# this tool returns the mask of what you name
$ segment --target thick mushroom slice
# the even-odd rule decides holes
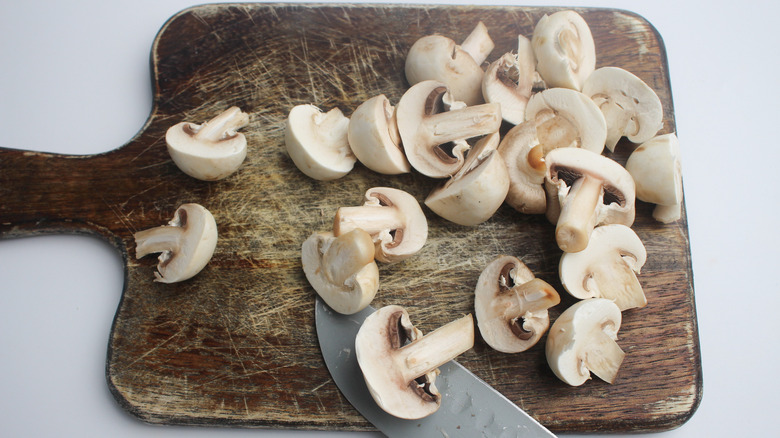
[[[440,82],[431,80],[418,83],[407,90],[401,98],[396,108],[396,119],[403,147],[411,166],[423,175],[434,178],[444,178],[455,174],[463,165],[465,153],[469,147],[465,140],[499,131],[502,121],[499,103],[491,103],[464,107],[462,103],[453,100],[446,85]]]
[[[434,384],[439,367],[470,349],[474,343],[473,318],[470,314],[449,323],[424,336],[411,322],[407,311],[401,306],[391,305],[379,309],[366,318],[359,330],[355,340],[356,357],[369,391],[379,407],[394,416],[406,419],[419,419],[434,413],[440,406],[442,397]]]
[[[325,113],[313,104],[296,105],[290,112],[286,121],[285,130],[285,143],[287,151],[295,164],[303,173],[312,178],[325,181],[337,179],[342,177],[351,171],[357,159],[350,148],[348,140],[348,131],[349,119],[336,107]]]
[[[603,67],[593,72],[583,85],[582,92],[593,100],[598,106],[604,115],[607,127],[606,147],[612,152],[621,137],[625,136],[634,143],[642,143],[656,135],[663,125],[663,109],[660,99],[648,85],[638,77],[622,68],[614,67]]]
[[[530,41],[522,35],[518,35],[518,49],[516,54],[507,53],[497,60],[491,63],[486,70],[482,82],[482,91],[485,101],[492,103],[501,103],[502,118],[509,123],[516,125],[525,120],[525,110],[538,76],[535,69],[535,60]]]
[[[617,223],[632,226],[635,216],[635,186],[631,175],[617,162],[604,156],[579,148],[555,149],[546,155],[545,160],[548,168],[545,181],[548,203],[547,218],[556,225],[556,240],[559,248],[565,252],[577,252],[586,248],[593,228],[599,225]]]
[[[411,195],[404,191],[392,188],[382,187],[376,187],[368,190],[365,195],[365,201],[362,206],[352,207],[340,207],[337,211],[334,219],[333,234],[339,236],[358,228],[370,233],[376,248],[376,259],[382,262],[391,263],[400,261],[412,256],[421,250],[427,240],[428,228],[427,220],[418,201]]]
[[[563,88],[551,88],[534,94],[529,101],[526,108],[525,121],[535,121],[539,143],[543,145],[544,155],[554,149],[566,147],[576,147],[588,150],[599,154],[603,151],[607,133],[606,122],[602,113],[594,101],[579,91]]]
[[[510,184],[505,201],[512,207],[521,213],[530,214],[543,214],[546,210],[546,194],[544,188],[545,175],[547,168],[544,159],[544,148],[539,143],[536,133],[536,125],[532,120],[517,125],[508,131],[498,146],[498,151],[504,160],[507,167]]]
[[[303,270],[308,281],[322,299],[334,310],[342,314],[355,314],[369,305],[377,293],[379,282],[379,274],[377,265],[374,260],[374,244],[369,234],[362,230],[357,229],[337,237],[328,232],[314,233],[302,243],[301,256]]]
[[[589,379],[591,372],[608,383],[613,383],[624,358],[625,354],[616,342],[622,318],[619,308],[611,300],[600,298],[593,298],[576,303],[564,311],[553,324],[548,333],[545,350],[548,364],[559,379],[572,386],[580,386]]]
[[[564,253],[559,264],[559,275],[565,289],[577,299],[604,298],[614,301],[621,311],[643,307],[648,303],[637,277],[646,260],[646,250],[640,239],[630,227],[619,224],[598,226],[593,230],[587,247],[582,251],[574,253]]]
[[[472,148],[460,170],[447,181],[432,191],[424,202],[431,210],[443,218],[460,225],[471,226],[477,225],[486,221],[495,213],[505,200],[510,185],[507,167],[503,159],[496,149],[499,143],[499,132],[484,137]]]
[[[379,173],[392,175],[410,172],[411,168],[404,154],[395,117],[395,109],[385,95],[378,95],[361,104],[351,115],[348,128],[348,139],[351,150],[360,162],[368,168]]]
[[[585,81],[595,69],[596,59],[595,44],[589,27],[584,19],[576,11],[566,10],[543,16],[536,24],[532,38],[532,44],[537,61],[537,70],[548,87],[561,87],[580,90]]]
[[[434,80],[446,84],[451,90],[456,100],[464,102],[468,105],[476,105],[484,102],[481,85],[483,76],[482,64],[494,47],[493,43],[484,24],[480,21],[460,46],[451,39],[440,35],[428,35],[417,40],[410,49],[407,55],[405,63],[405,74],[410,86],[428,80]]]
[[[178,168],[188,175],[200,180],[211,181],[223,179],[235,172],[244,161],[247,151],[247,142],[245,136],[236,131],[249,123],[249,116],[236,107],[231,107],[202,125],[186,122],[182,122],[169,128],[166,133],[166,143],[169,154]]]
[[[549,327],[548,309],[560,303],[560,297],[553,287],[544,281],[535,277],[522,261],[515,257],[504,255],[496,258],[481,272],[475,291],[475,312],[479,330],[486,343],[496,350],[507,353],[515,353],[524,351],[536,344]]]
[[[136,246],[136,258],[140,258],[151,253],[159,253],[157,269],[155,273],[156,281],[164,283],[172,283],[187,280],[201,271],[211,259],[216,246],[218,235],[216,223],[212,214],[203,206],[196,204],[183,204],[175,211],[173,219],[166,225],[137,232],[134,235]]]
[[[656,220],[665,223],[669,223],[679,220],[681,216],[683,193],[679,145],[677,136],[673,133],[660,135],[643,143],[632,152],[626,163],[626,168],[634,179],[636,186],[636,195],[639,200],[656,204],[653,215]]]

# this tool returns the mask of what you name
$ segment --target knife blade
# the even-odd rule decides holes
[[[370,396],[355,355],[355,338],[362,322],[376,310],[370,306],[354,315],[343,315],[334,311],[317,296],[315,307],[316,331],[325,363],[334,381],[347,400],[370,422],[388,437],[466,437],[485,436],[505,438],[516,437],[555,437],[552,433],[532,417],[475,375],[453,360],[440,367],[441,372],[435,382],[442,396],[441,406],[435,413],[422,419],[410,420],[395,417],[382,410]]]

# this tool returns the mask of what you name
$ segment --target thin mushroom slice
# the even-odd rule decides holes
[[[626,163],[626,168],[634,179],[636,186],[636,195],[639,200],[656,204],[653,214],[654,219],[663,223],[670,223],[680,219],[682,212],[683,189],[679,145],[677,136],[673,133],[660,135],[643,143],[632,152]]]
[[[175,211],[173,219],[166,225],[137,232],[134,235],[136,246],[136,259],[152,253],[159,253],[157,269],[155,273],[156,281],[163,283],[172,283],[186,280],[196,275],[206,266],[212,257],[216,246],[218,235],[216,223],[212,214],[205,208],[198,204],[183,204]]]
[[[532,44],[537,61],[537,70],[549,88],[560,87],[580,90],[585,81],[595,69],[596,59],[595,44],[588,24],[579,14],[571,10],[566,10],[543,16],[536,24],[532,38]]]
[[[599,154],[603,151],[607,133],[606,122],[602,113],[596,104],[587,96],[579,91],[563,88],[550,88],[534,94],[529,101],[526,110],[525,121],[534,121],[539,141],[543,146],[545,155],[553,149],[568,147],[575,147],[585,149]]]
[[[357,159],[351,150],[348,140],[349,119],[336,107],[325,113],[313,105],[305,104],[295,106],[289,113],[285,126],[285,145],[289,155],[298,169],[311,178],[318,180],[327,181],[341,178],[351,171]]]
[[[524,122],[509,130],[499,144],[498,151],[506,164],[510,183],[505,202],[519,212],[527,214],[541,214],[545,213],[547,206],[544,184],[547,167],[544,158],[543,146],[539,143],[536,133],[536,126],[534,122]]]
[[[624,358],[625,354],[616,342],[622,319],[621,311],[611,300],[600,298],[593,298],[576,303],[564,311],[553,324],[548,333],[545,349],[547,361],[554,374],[564,382],[572,386],[580,386],[590,379],[591,372],[609,384],[614,382]]]
[[[472,348],[474,341],[473,317],[469,314],[451,322],[425,335],[411,323],[408,313],[402,306],[390,305],[379,309],[364,320],[356,336],[355,345],[357,360],[370,393],[380,408],[394,416],[406,419],[417,419],[426,417],[437,411],[441,404],[441,395],[435,385],[438,367]]]
[[[578,299],[605,298],[614,301],[621,311],[643,307],[647,304],[647,300],[637,276],[646,261],[646,249],[637,234],[628,226],[617,224],[597,226],[591,235],[587,248],[580,252],[563,254],[559,264],[559,274],[563,286],[571,295]]]
[[[486,70],[482,82],[482,93],[486,101],[492,103],[501,103],[502,118],[509,123],[516,125],[524,121],[526,107],[537,79],[537,74],[535,68],[535,60],[530,40],[519,34],[518,39],[518,50],[516,54],[506,53],[497,60],[491,63]]]
[[[504,255],[496,258],[486,266],[480,275],[475,291],[475,313],[480,333],[487,344],[498,351],[509,353],[523,352],[536,344],[547,330],[550,323],[548,309],[560,303],[560,297],[553,287],[544,281],[535,277],[531,271],[518,258]]]
[[[648,85],[638,77],[622,68],[614,67],[603,67],[593,72],[583,85],[582,92],[593,100],[598,106],[604,115],[607,125],[606,149],[613,151],[620,138],[625,136],[634,143],[640,143],[650,140],[661,128],[663,124],[663,109],[660,99]]]
[[[385,95],[378,95],[361,104],[351,115],[348,128],[348,140],[351,150],[360,162],[368,168],[379,173],[391,175],[411,172],[411,168],[400,144],[400,136],[395,117],[395,109]]]

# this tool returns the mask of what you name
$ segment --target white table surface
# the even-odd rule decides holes
[[[679,429],[652,435],[662,437],[778,436],[773,413],[780,388],[775,372],[780,361],[776,333],[780,331],[780,283],[772,274],[778,271],[772,250],[779,247],[777,176],[780,148],[776,139],[780,100],[778,48],[780,40],[774,30],[779,10],[777,2],[571,1],[533,4],[616,7],[637,12],[654,25],[662,36],[667,49],[678,134],[681,143],[703,367],[704,395],[697,413]],[[232,437],[245,436],[328,437],[345,433],[150,426],[123,412],[109,393],[104,376],[107,337],[122,288],[122,265],[118,253],[95,237],[51,236],[0,241],[0,436],[161,437]],[[95,154],[121,146],[142,127],[151,109],[149,55],[152,42],[161,25],[173,14],[193,4],[185,0],[166,0],[35,2],[24,0],[0,1],[0,146],[73,154]],[[378,436],[374,433],[353,433],[348,436]]]

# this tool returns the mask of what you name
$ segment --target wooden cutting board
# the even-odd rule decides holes
[[[120,404],[139,419],[154,423],[314,429],[371,430],[370,426],[341,395],[323,363],[314,328],[314,293],[300,269],[300,245],[311,232],[329,230],[337,207],[361,204],[364,191],[375,185],[405,189],[422,201],[437,182],[415,173],[391,177],[378,175],[358,164],[346,178],[331,182],[313,181],[297,170],[284,150],[284,118],[295,104],[313,103],[324,109],[339,107],[348,115],[362,102],[382,92],[395,104],[408,86],[403,71],[405,52],[418,37],[439,32],[460,42],[481,19],[497,44],[489,61],[515,48],[518,33],[529,37],[538,18],[555,9],[527,7],[247,5],[201,6],[181,12],[163,25],[151,52],[155,106],[144,129],[122,148],[94,156],[66,156],[0,149],[0,238],[56,233],[83,233],[101,236],[122,252],[126,266],[125,285],[110,336],[106,370],[108,385]],[[514,356],[490,350],[481,339],[459,361],[555,432],[654,431],[677,427],[691,416],[701,400],[702,378],[686,217],[668,226],[651,220],[652,206],[639,202],[635,229],[646,245],[649,257],[640,277],[650,304],[625,313],[619,341],[627,356],[614,385],[596,379],[574,389],[557,380],[546,365],[542,344]],[[560,252],[554,244],[553,228],[543,216],[527,216],[503,206],[491,220],[476,227],[460,227],[444,221],[426,209],[430,227],[429,241],[418,256],[393,266],[381,265],[381,287],[373,305],[406,305],[419,328],[426,332],[473,310],[473,291],[481,269],[498,254],[518,255],[540,277],[556,287],[564,299],[552,312],[553,319],[574,300],[564,292],[556,275]],[[132,232],[165,224],[180,204],[197,201],[214,213],[221,236],[212,262],[197,277],[177,285],[153,283],[154,255],[136,261]],[[247,160],[237,174],[218,182],[199,182],[178,171],[166,152],[164,134],[168,127],[183,120],[201,123],[233,104],[251,114],[251,122],[245,130],[250,145]],[[579,9],[594,33],[599,66],[620,66],[636,74],[657,91],[665,110],[663,133],[676,131],[665,49],[655,29],[640,17],[624,11]],[[624,163],[633,146],[623,141],[612,158]]]

